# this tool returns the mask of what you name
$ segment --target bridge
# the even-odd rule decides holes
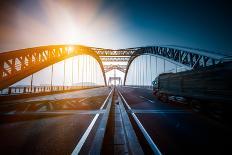
[[[43,154],[106,154],[113,152],[117,154],[156,154],[189,154],[189,149],[194,154],[210,152],[212,147],[217,151],[228,151],[229,145],[226,140],[230,134],[228,128],[220,124],[226,120],[220,116],[220,108],[211,107],[210,111],[194,100],[189,103],[187,98],[180,96],[162,94],[157,97],[153,94],[153,81],[160,75],[176,75],[185,71],[198,71],[223,65],[230,61],[229,56],[201,49],[196,49],[173,45],[137,47],[122,49],[109,49],[79,45],[51,45],[22,49],[0,53],[0,80],[1,99],[0,109],[1,115],[0,138],[10,140],[1,146],[2,152],[13,153],[19,152],[32,154],[37,151]],[[17,149],[10,150],[10,145]],[[19,138],[13,142],[14,137]],[[24,136],[29,137],[26,141]],[[11,135],[7,133],[15,133]]]

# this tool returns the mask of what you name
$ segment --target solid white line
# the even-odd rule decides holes
[[[25,113],[29,108],[31,104],[28,104],[24,110],[23,113]]]
[[[145,97],[141,96],[139,96],[139,97],[144,99],[152,103],[153,103],[155,102]]]
[[[162,155],[162,154],[154,142],[145,129],[135,114],[133,112],[131,113],[133,117],[138,125],[143,134],[148,142],[155,155]],[[131,109],[131,108],[126,101],[120,92],[118,91],[124,102],[128,108],[130,111]]]
[[[85,100],[89,98],[83,98],[85,99],[80,99],[82,100],[78,101],[79,103],[84,101]]]
[[[88,127],[84,134],[81,138],[80,140],[73,151],[71,155],[77,155],[80,151],[89,134],[94,125],[96,121],[99,116],[99,114],[96,114],[92,121]]]
[[[83,135],[73,151],[71,155],[75,155],[79,154],[80,151],[90,132],[92,129],[96,121],[99,116],[99,114],[96,114],[92,121]],[[101,107],[100,110],[103,109],[103,108],[108,100],[108,99],[113,91],[113,89],[112,89],[108,96]]]

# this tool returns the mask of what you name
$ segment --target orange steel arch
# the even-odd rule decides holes
[[[95,58],[99,64],[102,71],[105,84],[107,86],[105,74],[102,62],[100,58],[97,53],[90,48],[85,46],[79,45],[52,45],[50,46],[43,46],[31,48],[17,50],[8,52],[0,53],[0,89],[3,89],[11,85],[40,70],[58,62],[77,55],[86,54],[84,55],[89,55]]]

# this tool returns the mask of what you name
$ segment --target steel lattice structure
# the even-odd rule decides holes
[[[223,59],[228,56],[212,53],[202,50],[196,49],[192,49],[180,47],[172,47],[166,46],[168,47],[158,46],[150,46],[148,47],[142,47],[132,54],[128,62],[124,80],[124,86],[125,84],[128,72],[129,69],[131,64],[134,60],[137,57],[141,55],[147,54],[156,56],[161,58],[166,59],[176,64],[177,64],[188,67],[188,68],[193,69],[214,65],[223,61]]]
[[[106,79],[104,70],[102,62],[100,58],[97,53],[90,48],[88,47],[77,45],[57,45],[53,46],[45,46],[33,48],[24,49],[13,51],[2,53],[0,53],[0,89],[1,89],[5,88],[26,77],[40,70],[58,62],[74,56],[83,54],[88,55],[89,55],[95,58],[99,64],[102,71],[104,80],[106,86]]]
[[[106,73],[114,69],[116,69],[124,73],[126,72],[126,67],[128,66],[124,65],[104,65],[104,69],[105,73]]]
[[[127,74],[131,64],[138,56],[146,54],[153,55],[180,65],[185,66],[189,68],[194,69],[207,66],[216,64],[222,62],[225,55],[216,54],[212,53],[202,50],[171,46],[155,46],[141,47],[122,49],[117,50],[100,48],[83,46],[81,45],[53,45],[51,46],[44,46],[24,49],[18,50],[2,53],[0,53],[0,89],[5,88],[18,81],[40,70],[53,64],[73,56],[84,54],[89,55],[95,58],[99,64],[101,68],[104,77],[105,85],[106,83],[105,73],[112,69],[117,69],[125,72],[124,85],[126,81]],[[103,62],[128,62],[126,67],[118,65],[119,66],[103,66]]]

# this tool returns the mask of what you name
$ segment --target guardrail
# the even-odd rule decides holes
[[[88,88],[100,87],[102,85],[98,85],[94,86],[35,86],[29,87],[31,86],[25,87],[11,87],[1,90],[0,94],[1,96],[5,96],[21,94],[25,94],[38,93],[51,92],[55,92],[71,90],[85,89]]]
[[[127,87],[140,88],[148,89],[152,90],[153,88],[153,86],[149,85],[126,85],[123,87]]]

